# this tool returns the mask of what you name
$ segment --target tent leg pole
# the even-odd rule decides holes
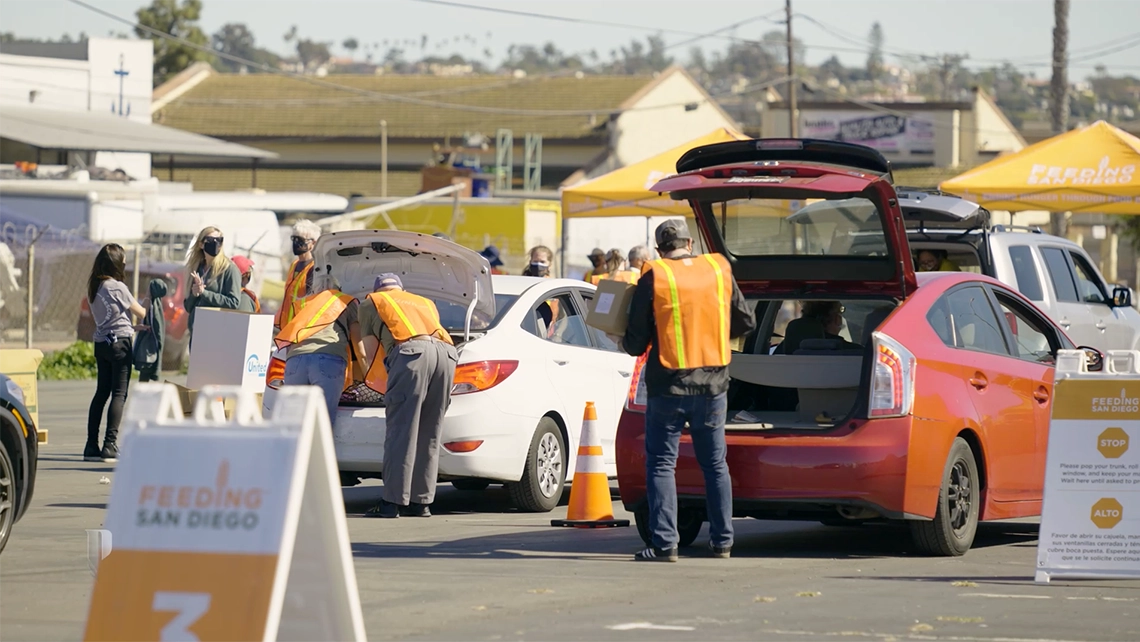
[[[560,275],[563,279],[568,277],[566,262],[566,249],[568,242],[568,222],[564,217],[562,221],[560,257]]]

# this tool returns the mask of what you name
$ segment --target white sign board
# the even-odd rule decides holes
[[[260,393],[265,387],[265,379],[273,348],[273,315],[255,314],[215,308],[197,308],[195,312],[192,344],[187,376],[187,387],[196,390],[208,385],[232,385]]]
[[[863,111],[820,112],[812,111],[802,115],[801,135],[806,138],[841,141],[865,145],[887,154],[917,155],[933,155],[935,143],[935,130],[933,122],[927,119],[910,116],[887,114]]]
[[[279,392],[272,418],[263,419],[253,394],[236,388],[210,387],[202,391],[192,419],[184,418],[176,389],[172,385],[151,383],[137,385],[126,412],[121,453],[104,524],[110,551],[99,563],[84,640],[365,640],[365,635],[326,407],[318,387],[289,387]],[[209,411],[217,397],[237,398],[233,420]]]
[[[1106,359],[1104,373],[1087,373],[1083,351],[1061,351],[1058,361],[1049,436],[1042,515],[1039,538],[1036,582],[1047,582],[1052,578],[1140,578],[1140,351],[1111,351]]]

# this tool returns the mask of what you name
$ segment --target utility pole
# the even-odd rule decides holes
[[[787,72],[789,79],[788,85],[789,127],[790,135],[793,139],[798,137],[798,115],[796,89],[798,81],[795,76],[794,49],[793,45],[791,0],[786,0],[786,31],[788,67]]]
[[[381,140],[381,197],[386,197],[388,189],[388,141],[387,124],[386,120],[380,120]]]
[[[1053,31],[1052,75],[1050,97],[1050,111],[1053,135],[1058,135],[1067,131],[1069,112],[1067,72],[1067,53],[1069,0],[1054,0],[1055,25]],[[1068,226],[1065,212],[1050,212],[1051,234],[1063,237],[1067,236]]]

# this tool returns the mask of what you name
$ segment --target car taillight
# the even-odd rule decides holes
[[[642,413],[646,412],[646,405],[647,389],[642,375],[647,358],[646,353],[637,359],[631,381],[630,387],[627,394],[626,410],[633,412]]]
[[[467,453],[472,452],[478,448],[485,441],[481,440],[465,440],[461,441],[446,442],[442,445],[450,452],[461,453]]]
[[[487,390],[499,384],[517,369],[519,361],[514,360],[490,360],[457,365],[452,391],[451,395],[467,394]]]
[[[266,386],[277,391],[284,383],[285,365],[285,361],[276,357],[271,357],[269,365],[266,374]]]
[[[873,336],[874,359],[870,392],[869,416],[873,418],[906,416],[911,412],[914,395],[914,383],[916,359],[913,354],[894,339],[883,333],[875,332]]]

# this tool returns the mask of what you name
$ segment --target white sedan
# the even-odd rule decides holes
[[[442,239],[408,232],[367,230],[322,235],[314,251],[318,277],[331,272],[345,291],[362,299],[369,293],[376,273],[399,273],[407,290],[433,299],[439,308],[443,325],[452,333],[460,355],[451,402],[443,423],[438,474],[462,489],[479,490],[494,482],[505,483],[517,508],[543,513],[556,507],[567,480],[572,478],[586,401],[595,402],[608,476],[616,476],[614,441],[617,423],[629,389],[635,361],[598,330],[584,324],[588,303],[594,295],[595,286],[576,280],[491,275],[487,261],[476,252]],[[332,429],[342,483],[352,485],[362,478],[381,478],[385,429],[385,408],[340,406]],[[269,408],[277,381],[271,381],[264,401]]]

